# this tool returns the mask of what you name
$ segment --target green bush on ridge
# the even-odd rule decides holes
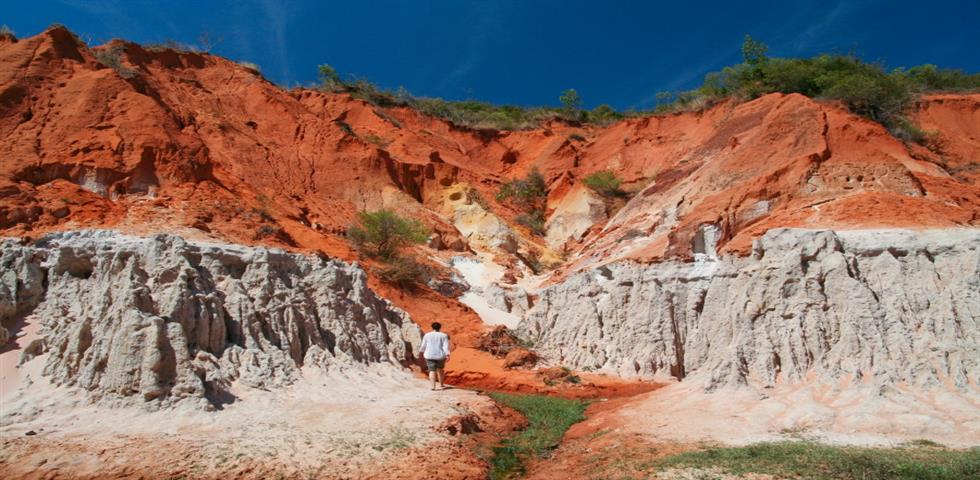
[[[966,91],[980,88],[980,74],[966,74],[958,70],[939,69],[933,65],[924,65],[907,69],[895,69],[889,72],[881,64],[867,63],[852,55],[821,55],[807,59],[770,58],[766,56],[767,47],[746,35],[743,51],[744,62],[706,75],[703,85],[697,89],[679,94],[674,102],[658,107],[661,111],[678,111],[697,103],[707,105],[725,98],[752,99],[770,93],[799,93],[811,98],[837,100],[852,112],[883,124],[897,137],[906,140],[924,142],[928,137],[903,115],[921,93],[936,91]]]
[[[364,79],[345,80],[329,65],[319,65],[321,88],[331,92],[343,92],[381,107],[411,107],[423,114],[443,119],[459,126],[476,129],[517,130],[537,127],[552,120],[599,125],[606,125],[625,118],[686,111],[700,111],[727,98],[750,100],[769,93],[798,93],[813,98],[839,101],[852,112],[883,124],[898,138],[908,141],[928,142],[930,138],[903,115],[921,93],[951,91],[970,91],[980,89],[980,74],[969,74],[958,70],[942,69],[930,64],[888,71],[881,64],[865,62],[853,55],[825,54],[810,58],[769,58],[767,46],[747,35],[742,46],[743,62],[706,75],[702,85],[691,91],[657,93],[657,107],[651,110],[619,112],[604,103],[588,111],[581,108],[582,98],[575,89],[564,90],[559,98],[561,107],[526,107],[511,105],[497,105],[476,100],[450,101],[439,98],[413,97],[404,87],[394,91],[385,90]]]

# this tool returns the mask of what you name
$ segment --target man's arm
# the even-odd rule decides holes
[[[450,354],[450,344],[449,337],[447,334],[444,340],[444,344],[443,346],[446,354],[446,358],[448,358]]]

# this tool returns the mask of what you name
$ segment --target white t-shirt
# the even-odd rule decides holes
[[[434,360],[441,360],[447,357],[450,353],[449,342],[449,338],[447,334],[440,332],[432,331],[423,336],[420,349],[425,359]]]

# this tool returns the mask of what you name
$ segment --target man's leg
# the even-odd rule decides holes
[[[431,389],[434,390],[436,389],[437,371],[436,369],[430,369],[429,374],[429,376],[431,384]]]
[[[445,388],[444,379],[445,381],[445,373],[444,369],[441,368],[437,370],[437,371],[440,388]]]

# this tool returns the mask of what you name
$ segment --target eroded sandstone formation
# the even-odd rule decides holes
[[[187,398],[220,403],[235,379],[247,386],[265,388],[287,385],[300,376],[302,367],[327,369],[349,364],[383,362],[399,365],[407,362],[419,340],[419,329],[406,314],[369,290],[365,273],[358,266],[324,258],[287,253],[280,250],[217,244],[191,243],[176,236],[161,234],[146,238],[124,236],[110,231],[83,231],[49,235],[28,246],[11,239],[0,242],[0,260],[4,271],[0,285],[0,315],[10,327],[15,317],[29,316],[30,321],[40,322],[40,338],[25,348],[24,359],[47,354],[44,374],[56,384],[74,386],[90,392],[94,399],[138,399],[168,405]]]
[[[543,291],[520,327],[550,359],[578,369],[601,369],[628,376],[684,378],[695,373],[706,390],[748,384],[765,387],[812,378],[829,383],[847,379],[884,387],[900,385],[925,388],[946,384],[964,392],[975,391],[980,383],[980,229],[827,231],[823,230],[774,229],[755,242],[752,256],[647,265],[623,262],[580,273]]]

